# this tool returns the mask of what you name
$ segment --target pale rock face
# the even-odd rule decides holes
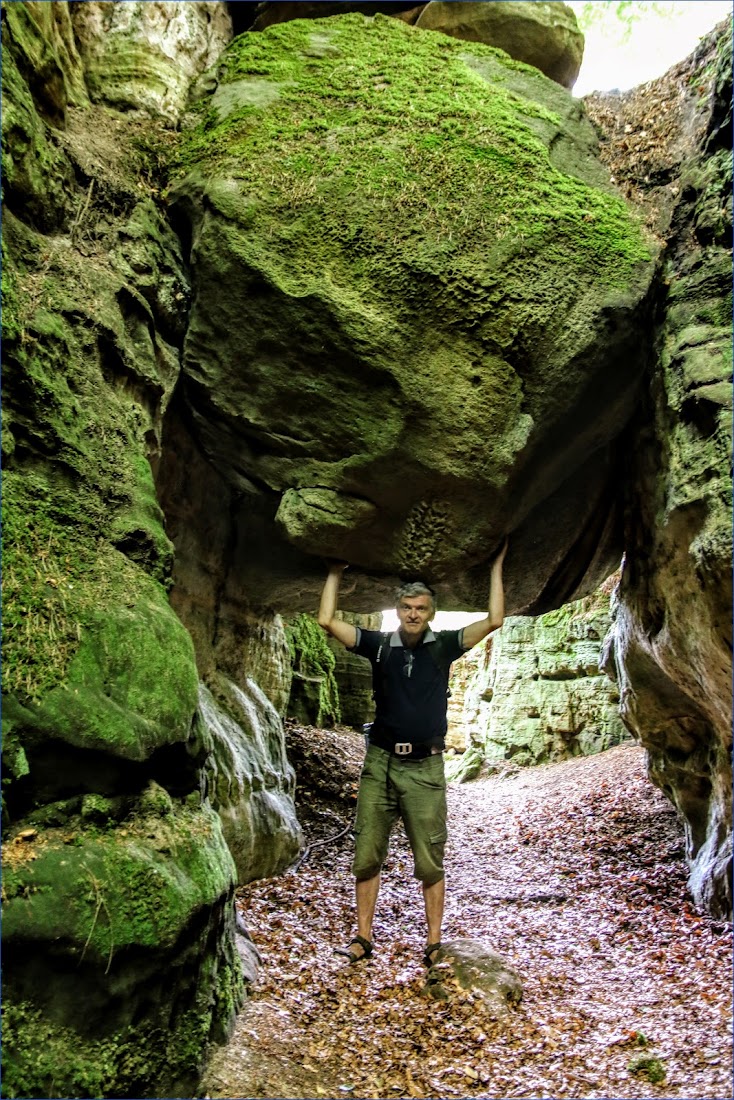
[[[186,103],[191,83],[216,60],[233,34],[226,3],[212,2],[175,3],[132,0],[128,2],[92,2],[73,5],[73,23],[85,69],[87,83],[92,99],[125,110],[138,110],[176,122]]]
[[[603,673],[599,666],[603,640],[610,625],[609,596],[602,590],[591,597],[535,619],[524,617],[507,617],[501,631],[494,635],[488,648],[478,647],[466,679],[461,720],[467,744],[480,746],[485,757],[491,761],[508,760],[521,765],[539,764],[579,755],[591,755],[616,745],[630,736],[619,717],[619,689]]]
[[[532,65],[569,90],[577,79],[583,58],[584,38],[578,27],[573,10],[561,2],[514,2],[507,0],[501,3],[445,2],[434,1],[426,5],[416,21],[416,27],[440,31],[453,37],[486,44],[502,49],[514,59]]]
[[[200,685],[199,716],[204,741],[210,748],[207,770],[210,798],[221,819],[223,832],[237,869],[237,881],[242,884],[282,872],[296,857],[303,840],[294,805],[295,774],[286,758],[283,726],[278,713],[255,682],[247,678],[241,687],[217,675],[212,683],[216,696],[205,685]]]

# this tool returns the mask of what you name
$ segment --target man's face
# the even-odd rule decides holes
[[[427,594],[411,597],[404,597],[400,600],[396,609],[400,625],[401,632],[408,638],[419,638],[427,628],[429,623],[433,617],[434,612],[431,599]]]

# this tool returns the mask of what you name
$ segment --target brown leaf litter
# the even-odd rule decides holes
[[[687,894],[682,830],[674,809],[646,778],[643,749],[627,744],[602,754],[451,787],[445,939],[465,936],[482,941],[518,969],[524,984],[524,999],[505,1022],[497,1021],[471,991],[442,1004],[424,996],[422,901],[403,832],[394,835],[379,897],[373,959],[353,967],[333,954],[354,932],[350,835],[313,850],[298,870],[242,888],[238,902],[264,963],[229,1045],[214,1052],[203,1088],[211,1098],[465,1097],[720,1098],[731,1096],[731,929],[695,911]],[[352,789],[363,752],[363,739],[352,732],[303,730],[290,725],[289,746],[301,743],[299,808],[309,841],[333,836],[353,815]],[[329,764],[319,778],[332,794],[316,795],[308,777],[318,768],[320,746]],[[344,768],[335,769],[334,747],[342,741]]]

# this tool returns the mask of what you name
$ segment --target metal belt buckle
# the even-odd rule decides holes
[[[412,743],[396,743],[394,749],[395,755],[407,755],[411,754],[412,750]]]

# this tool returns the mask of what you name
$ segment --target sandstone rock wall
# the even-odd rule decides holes
[[[606,666],[618,682],[624,720],[648,749],[651,776],[678,807],[686,823],[693,895],[707,909],[726,916],[731,914],[731,258],[731,20],[724,33],[703,43],[694,72],[686,124],[690,142],[679,180],[679,199],[672,213],[658,326],[660,363],[649,388],[637,432],[631,438],[626,482],[628,489],[626,555]]]
[[[488,648],[479,647],[467,677],[463,701],[462,720],[467,746],[478,746],[488,761],[509,760],[518,765],[530,765],[600,752],[630,737],[619,715],[619,691],[599,667],[603,641],[610,624],[609,587],[594,595],[538,618],[508,617]]]
[[[371,666],[368,661],[347,651],[344,646],[330,638],[329,644],[335,656],[335,677],[338,685],[342,722],[358,730],[374,718],[374,704]],[[363,629],[381,630],[382,613],[378,612],[371,615],[359,615],[340,611],[340,617]]]
[[[208,750],[205,770],[208,793],[220,816],[226,841],[235,861],[238,882],[243,883],[277,874],[294,861],[303,843],[302,833],[294,809],[295,774],[286,757],[284,733],[281,717],[254,680],[247,679],[241,687],[218,674],[213,680],[211,691],[201,685],[199,704],[199,728],[201,739]]]
[[[161,456],[164,422],[177,378],[190,289],[180,247],[161,206],[157,173],[167,141],[160,124],[90,106],[83,58],[66,3],[15,4],[2,7],[3,85],[3,727],[3,1090],[9,1096],[188,1095],[195,1089],[208,1041],[226,1039],[244,990],[236,947],[233,897],[237,872],[225,835],[244,875],[275,871],[290,861],[301,840],[292,805],[293,779],[282,753],[282,729],[271,705],[245,682],[242,709],[265,715],[268,733],[248,771],[211,726],[203,736],[194,645],[169,601],[174,554],[152,478]],[[263,668],[276,665],[268,631],[272,619],[238,632],[237,654],[268,652]],[[222,629],[218,642],[224,663],[235,647]],[[267,683],[274,697],[287,694],[275,672]]]

